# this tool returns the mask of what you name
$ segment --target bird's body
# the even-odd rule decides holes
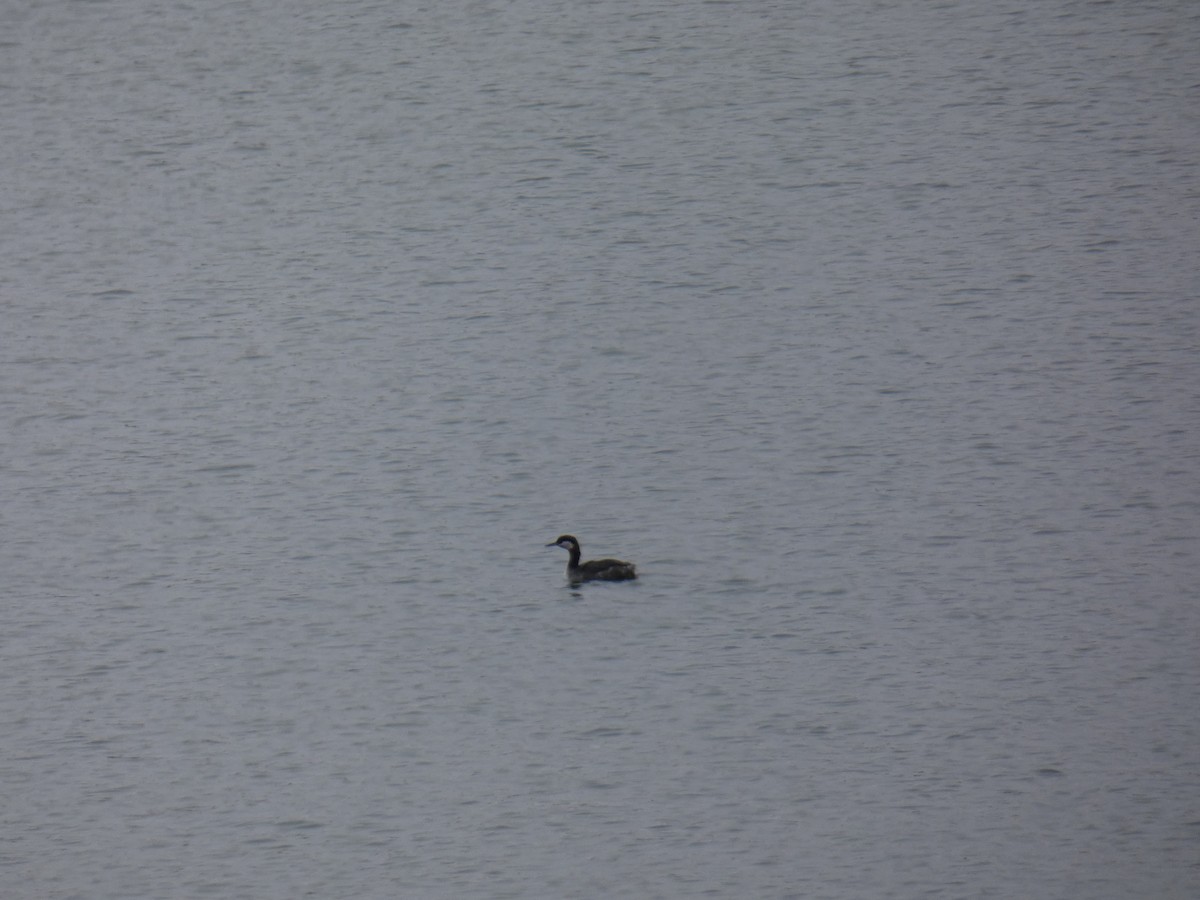
[[[635,566],[631,563],[615,559],[603,559],[580,562],[581,552],[578,540],[573,535],[562,535],[554,542],[546,546],[556,546],[568,550],[570,556],[567,568],[567,578],[573,583],[592,580],[602,580],[609,581],[628,580],[636,578]]]

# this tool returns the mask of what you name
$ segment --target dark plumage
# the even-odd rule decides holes
[[[627,580],[636,578],[635,566],[631,563],[615,559],[603,559],[580,562],[581,552],[578,540],[573,535],[562,535],[554,542],[545,546],[550,547],[556,546],[568,550],[570,555],[567,570],[567,578],[574,583],[591,580]]]

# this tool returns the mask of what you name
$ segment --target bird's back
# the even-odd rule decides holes
[[[634,565],[624,561],[613,559],[602,559],[588,561],[580,564],[575,571],[585,580],[626,580],[636,578],[636,570]]]

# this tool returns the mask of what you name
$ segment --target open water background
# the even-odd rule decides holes
[[[1046,898],[1193,898],[1200,895],[1200,455],[1200,275],[1200,7],[1192,2],[615,2],[48,2],[0,4],[0,591],[0,894],[6,898]],[[586,555],[619,555],[640,565],[638,583],[566,588],[561,551],[542,546],[564,531],[580,535]]]

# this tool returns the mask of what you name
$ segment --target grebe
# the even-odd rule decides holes
[[[613,559],[603,559],[580,562],[581,552],[578,540],[573,535],[562,535],[554,542],[545,546],[550,547],[556,546],[568,550],[570,555],[567,570],[568,580],[574,583],[590,580],[627,580],[636,578],[635,566],[629,562]]]

